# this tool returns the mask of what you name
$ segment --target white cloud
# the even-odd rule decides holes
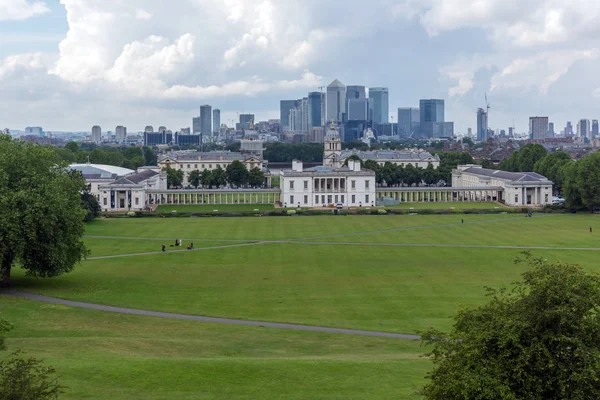
[[[152,18],[152,14],[142,9],[137,9],[139,10],[136,10],[135,18],[138,20],[142,20],[144,21],[149,20]]]
[[[0,0],[0,21],[5,20],[23,20],[46,13],[50,11],[46,5],[46,3],[41,1],[15,0]]]

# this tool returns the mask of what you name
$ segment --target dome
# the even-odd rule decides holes
[[[331,126],[328,130],[326,134],[324,139],[325,141],[332,140],[341,140],[340,135],[337,129],[333,126]]]

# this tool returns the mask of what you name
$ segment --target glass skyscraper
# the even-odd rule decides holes
[[[210,137],[212,133],[212,107],[209,105],[202,105],[200,108],[200,133],[206,137]]]
[[[370,105],[372,112],[372,121],[376,124],[387,124],[389,121],[389,92],[388,88],[380,87],[374,88],[369,88],[369,95]]]
[[[436,136],[439,126],[444,123],[444,99],[422,99],[420,102],[420,129],[422,137],[428,138],[439,137]]]
[[[321,114],[322,104],[321,106],[322,98],[322,94],[319,92],[310,92],[308,95],[308,129],[321,126],[321,122],[322,118]]]
[[[481,142],[487,141],[488,131],[488,119],[487,112],[480,107],[477,112],[477,140]]]
[[[290,111],[298,106],[298,100],[280,100],[280,123],[282,131],[286,131],[290,129],[290,121],[289,119]]]
[[[401,137],[411,137],[419,134],[420,118],[420,112],[419,108],[406,107],[404,108],[398,108],[397,127],[398,125],[398,135]]]

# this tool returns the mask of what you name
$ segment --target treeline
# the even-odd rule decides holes
[[[157,165],[157,154],[151,147],[133,147],[129,146],[117,147],[101,147],[94,145],[81,144],[81,146],[74,142],[70,142],[63,148],[49,146],[57,155],[61,160],[70,163],[84,163],[89,162],[95,164],[100,164],[111,165],[135,170],[139,167],[144,166],[153,166]]]
[[[191,171],[188,176],[188,182],[190,187],[198,188],[201,187],[210,189],[223,187],[227,185],[233,188],[242,188],[247,187],[256,188],[265,186],[265,175],[260,169],[256,167],[250,170],[240,161],[236,160],[223,169],[219,166],[215,169],[202,171],[196,170]],[[183,170],[174,169],[169,167],[165,169],[167,174],[167,183],[170,188],[181,188],[185,177]]]
[[[374,171],[376,175],[376,180],[378,185],[393,186],[419,186],[423,184],[429,186],[436,185],[450,185],[452,180],[452,170],[460,164],[468,164],[473,163],[473,159],[469,153],[463,152],[440,153],[440,165],[435,169],[431,163],[425,168],[416,167],[411,164],[403,166],[387,162],[382,166],[373,160],[361,161],[358,156],[354,155],[350,157],[346,160],[346,165],[350,158],[361,162],[362,166],[366,169]]]
[[[277,142],[275,143],[267,143],[263,157],[270,162],[291,162],[294,160],[302,160],[308,163],[323,162],[323,144],[317,143],[308,143],[294,144]]]

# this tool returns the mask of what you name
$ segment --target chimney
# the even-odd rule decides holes
[[[292,163],[292,170],[295,172],[303,172],[303,162],[300,160],[293,160]]]

